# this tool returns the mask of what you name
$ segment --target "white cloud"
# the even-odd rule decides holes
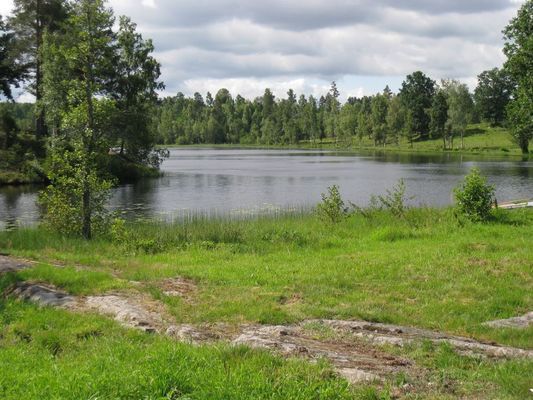
[[[142,0],[141,3],[144,6],[150,8],[157,8],[155,1],[156,0]]]
[[[126,14],[132,17],[145,37],[153,38],[167,88],[164,94],[174,94],[179,90],[189,95],[197,91],[204,94],[208,90],[214,93],[221,87],[227,87],[232,93],[253,97],[261,94],[269,86],[277,96],[284,96],[290,86],[298,93],[319,95],[327,91],[332,80],[337,80],[342,96],[368,94],[381,90],[387,83],[396,90],[405,75],[420,69],[436,80],[443,78],[462,79],[473,87],[476,75],[482,71],[503,64],[501,31],[524,0],[326,0],[275,0],[267,1],[235,0],[110,0],[117,15]],[[0,10],[12,9],[10,0],[3,0]]]

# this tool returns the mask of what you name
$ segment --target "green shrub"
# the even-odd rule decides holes
[[[396,185],[391,189],[387,189],[385,195],[372,195],[370,198],[370,206],[366,209],[362,208],[352,203],[351,206],[355,211],[367,218],[371,217],[375,211],[384,210],[388,211],[393,215],[397,217],[404,217],[407,210],[408,210],[407,201],[414,197],[406,197],[406,187],[403,179],[400,179]]]
[[[322,193],[322,201],[317,206],[316,211],[320,218],[328,222],[333,223],[337,223],[343,220],[349,215],[348,210],[345,206],[344,202],[340,194],[339,189],[337,185],[332,185],[334,186],[328,187],[328,194]]]
[[[163,250],[164,246],[158,238],[147,238],[139,235],[139,234],[126,227],[126,220],[119,218],[115,218],[112,222],[110,228],[110,236],[113,242],[122,246],[126,249],[134,253],[141,252],[148,254],[154,254]]]
[[[487,184],[485,177],[481,175],[479,169],[473,168],[461,184],[454,189],[454,193],[456,201],[456,209],[459,214],[474,222],[485,221],[490,217],[492,209],[492,205],[495,199],[494,194],[495,189],[494,186]]]

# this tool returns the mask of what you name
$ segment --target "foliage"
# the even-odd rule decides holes
[[[11,86],[19,87],[19,82],[25,78],[27,70],[26,65],[18,60],[13,56],[16,40],[15,32],[10,32],[6,24],[1,15],[0,16],[0,93],[4,95],[7,99],[12,99],[12,93]]]
[[[461,148],[464,148],[464,137],[469,119],[473,110],[473,102],[467,86],[466,85],[455,80],[443,81],[444,91],[446,92],[446,96],[448,108],[448,118],[446,122],[446,129],[449,135],[459,134],[461,138]]]
[[[513,100],[509,106],[508,111],[510,114],[510,124],[514,139],[520,146],[523,154],[528,154],[529,141],[533,138],[532,124],[533,126],[533,70],[533,1],[528,0],[521,6],[516,17],[512,19],[504,31],[504,38],[506,42],[504,48],[504,52],[507,57],[507,60],[504,66],[506,70],[513,78],[516,83],[516,87]]]
[[[66,235],[82,236],[86,217],[90,218],[91,234],[101,234],[107,232],[110,220],[110,215],[105,206],[108,199],[111,186],[111,180],[102,180],[98,173],[97,165],[83,149],[78,147],[77,149],[53,153],[49,163],[48,175],[52,183],[41,193],[40,202],[44,209],[44,222],[47,227]],[[91,194],[89,201],[84,201],[84,193],[88,190]]]
[[[430,136],[433,138],[442,138],[444,145],[444,149],[446,149],[448,140],[446,133],[446,123],[448,119],[448,101],[446,93],[442,88],[439,88],[436,93],[434,97],[432,102],[432,106],[430,112]]]
[[[528,154],[529,150],[529,143],[533,138],[533,96],[528,96],[526,88],[519,88],[515,94],[516,97],[512,100],[508,106],[507,110],[509,122],[513,139],[519,146],[523,154]]]
[[[473,168],[460,185],[454,189],[454,193],[456,201],[456,209],[459,214],[474,222],[485,221],[491,216],[492,207],[495,198],[494,195],[495,190],[494,186],[487,184],[485,177],[481,175],[479,169]]]
[[[9,20],[9,24],[16,37],[13,55],[19,64],[24,66],[28,73],[25,78],[29,91],[35,95],[37,106],[35,110],[35,135],[39,140],[47,134],[47,128],[45,124],[46,113],[45,108],[41,102],[44,94],[43,81],[43,63],[42,54],[45,32],[54,33],[61,31],[69,13],[66,0],[14,0],[13,16]]]
[[[510,100],[514,87],[514,83],[506,70],[495,68],[494,69],[485,71],[478,75],[478,83],[474,93],[476,103],[476,107],[482,119],[488,122],[493,126],[502,125],[506,118],[506,107]]]
[[[321,193],[322,200],[317,206],[316,210],[320,218],[325,221],[331,223],[335,224],[340,222],[348,216],[348,211],[342,198],[337,185],[335,185],[328,187],[328,193]]]
[[[435,93],[435,82],[419,70],[407,76],[402,85],[399,94],[403,104],[412,113],[412,124],[414,133],[423,138],[428,137],[429,131],[430,116],[428,115],[428,111],[431,107],[432,103],[432,99]]]
[[[408,209],[407,201],[413,198],[411,198],[406,196],[406,188],[404,180],[400,179],[396,185],[391,189],[387,189],[385,195],[373,195],[370,200],[370,208],[373,209],[386,210],[396,217],[403,217]]]

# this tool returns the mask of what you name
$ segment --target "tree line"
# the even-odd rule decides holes
[[[234,97],[224,87],[213,96],[208,92],[204,99],[199,92],[188,98],[182,93],[163,99],[157,107],[153,127],[159,142],[165,144],[231,143],[236,144],[296,144],[302,141],[318,142],[326,139],[351,142],[367,138],[373,141],[376,146],[399,142],[403,138],[409,142],[441,138],[444,150],[454,148],[454,138],[458,138],[462,147],[467,124],[485,121],[494,126],[508,126],[523,153],[527,154],[533,133],[532,31],[533,23],[532,0],[526,2],[504,30],[506,63],[503,68],[495,68],[479,73],[476,89],[471,94],[467,85],[456,80],[442,80],[439,84],[418,70],[406,77],[398,93],[394,95],[388,86],[380,93],[359,98],[351,97],[343,104],[339,101],[339,93],[336,83],[332,82],[330,90],[318,98],[297,94],[290,88],[285,98],[276,98],[268,87],[261,96],[249,101],[238,94]]]
[[[467,125],[483,121],[493,126],[508,126],[507,109],[512,100],[516,85],[506,69],[493,69],[480,73],[474,93],[470,92],[467,85],[457,80],[442,80],[438,83],[419,70],[406,77],[398,93],[393,93],[388,86],[382,92],[372,96],[350,97],[343,104],[339,100],[339,91],[334,81],[327,93],[319,97],[298,95],[290,88],[285,98],[276,98],[270,89],[265,89],[263,96],[250,100],[238,94],[234,97],[224,87],[213,96],[209,91],[204,98],[199,92],[188,98],[182,93],[161,100],[155,114],[154,128],[160,144],[247,144],[280,145],[297,144],[303,141],[318,142],[326,140],[352,143],[368,139],[378,146],[397,144],[403,139],[409,142],[431,139],[442,139],[443,149],[453,149],[455,138],[459,138],[461,148]]]

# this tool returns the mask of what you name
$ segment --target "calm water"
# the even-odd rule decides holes
[[[164,176],[157,179],[148,179],[135,184],[124,185],[114,189],[110,206],[128,216],[139,217],[155,217],[167,219],[197,211],[219,213],[258,213],[278,208],[313,206],[320,200],[320,194],[333,184],[338,184],[345,199],[360,205],[367,205],[370,195],[383,193],[401,178],[405,178],[408,194],[414,196],[413,203],[439,206],[451,203],[451,191],[472,166],[478,166],[496,188],[498,201],[533,197],[533,162],[496,160],[457,155],[357,154],[329,151],[284,150],[206,149],[172,149],[168,160],[163,163]],[[10,225],[30,224],[38,220],[39,212],[35,203],[38,188],[32,187],[0,188],[0,228]]]

